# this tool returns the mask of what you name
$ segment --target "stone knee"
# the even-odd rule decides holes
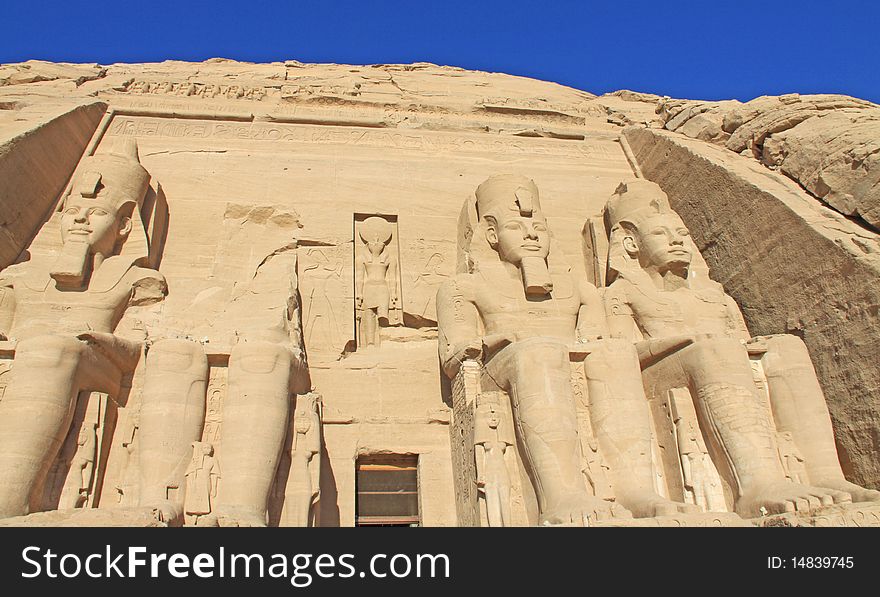
[[[789,334],[776,335],[763,337],[768,347],[768,351],[761,360],[765,373],[768,377],[785,375],[788,371],[797,371],[801,374],[808,371],[815,377],[813,364],[806,346],[799,337]]]
[[[568,370],[569,364],[568,347],[563,343],[553,339],[545,338],[534,338],[518,342],[511,348],[516,351],[513,356],[513,366],[518,374],[535,375],[537,370]]]
[[[86,348],[86,343],[71,336],[44,335],[20,341],[16,347],[15,363],[18,369],[30,370],[34,368],[51,372],[64,372],[77,365],[79,360]]]
[[[747,351],[743,344],[735,339],[720,337],[700,339],[680,352],[686,369],[694,380],[698,383],[726,383],[752,388],[753,384],[753,376]]]
[[[631,376],[640,380],[641,372],[638,359],[638,355],[632,343],[621,339],[610,338],[602,340],[593,352],[588,355],[585,364],[585,373],[590,381],[602,381],[616,383],[620,381],[622,375]]]

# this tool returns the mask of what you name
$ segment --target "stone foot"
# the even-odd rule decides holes
[[[702,512],[701,508],[696,505],[672,501],[653,492],[638,492],[624,493],[618,492],[618,498],[622,504],[626,506],[636,518],[645,518],[665,516],[676,516],[682,514],[698,514]]]
[[[844,504],[853,502],[849,493],[832,489],[803,485],[785,481],[778,481],[759,485],[746,491],[736,504],[736,512],[745,518],[754,518],[769,514],[778,514],[795,512],[807,514],[822,507],[837,504]]]
[[[153,510],[154,516],[160,521],[172,527],[184,525],[184,514],[182,505],[168,500],[164,500],[158,502],[145,504],[145,507]]]
[[[216,518],[218,526],[223,527],[267,527],[266,515],[264,512],[245,507],[238,507],[228,506],[220,508],[216,511]]]
[[[571,495],[549,505],[541,515],[540,526],[566,525],[587,526],[591,523],[616,518],[632,518],[631,513],[623,507],[618,504],[590,496],[582,495]]]
[[[846,479],[830,479],[826,480],[820,480],[813,482],[816,486],[847,493],[851,495],[852,501],[856,503],[871,502],[880,502],[880,491],[865,488],[845,480]]]

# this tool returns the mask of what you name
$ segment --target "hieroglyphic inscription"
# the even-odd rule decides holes
[[[475,402],[479,389],[480,364],[475,361],[465,361],[452,382],[453,412],[453,422],[450,428],[450,438],[457,512],[459,526],[479,526],[479,515],[476,484],[477,476],[474,455],[474,428]]]
[[[390,130],[339,126],[332,127],[282,123],[219,121],[212,120],[155,118],[137,116],[116,116],[107,131],[108,136],[179,138],[292,142],[333,145],[349,145],[416,150],[428,154],[450,152],[485,152],[506,154],[570,156],[600,162],[626,165],[619,144],[609,139],[588,139],[581,141],[512,138],[478,135],[459,135],[448,133],[425,134]]]

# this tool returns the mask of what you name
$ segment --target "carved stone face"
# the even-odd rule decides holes
[[[375,240],[366,242],[367,247],[372,256],[376,257],[380,256],[385,248],[386,244],[380,240]]]
[[[105,256],[112,255],[117,242],[131,230],[131,219],[121,214],[118,206],[113,202],[107,200],[100,195],[94,198],[88,198],[72,194],[66,202],[61,220],[62,241],[65,245],[69,243],[81,243],[88,244],[91,253],[95,254],[99,253]]]
[[[487,233],[487,238],[490,244],[498,253],[502,260],[518,265],[524,257],[539,257],[545,260],[549,254],[550,244],[550,238],[546,222],[543,217],[524,217],[511,212],[499,214],[494,225],[490,223]]]
[[[624,242],[629,253],[638,253],[642,266],[654,266],[660,268],[686,267],[690,264],[692,257],[689,239],[689,231],[679,217],[674,214],[668,213],[654,216],[641,223],[637,237],[625,237]]]

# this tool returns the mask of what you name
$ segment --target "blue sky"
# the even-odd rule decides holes
[[[122,0],[110,2],[8,0],[0,10],[5,24],[0,42],[0,63],[16,62],[32,58],[59,61],[104,63],[158,61],[166,59],[201,60],[217,56],[257,62],[291,59],[307,62],[368,63],[400,63],[423,61],[536,77],[599,93],[623,88],[696,99],[749,98],[768,93],[846,93],[880,103],[880,2],[865,0],[839,2],[808,0],[721,1],[701,0],[608,1],[582,0],[509,1],[327,0],[260,0],[225,2],[218,0],[151,0],[136,4]]]

